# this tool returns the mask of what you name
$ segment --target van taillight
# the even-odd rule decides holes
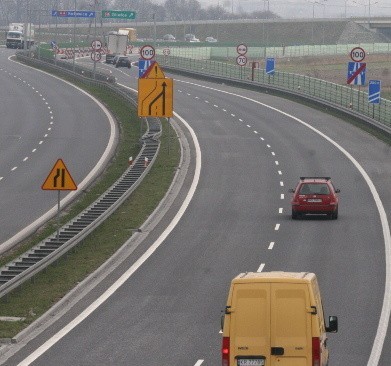
[[[320,352],[321,354],[320,345],[320,341],[319,337],[313,337],[312,340],[312,365],[315,366],[320,366]]]
[[[229,361],[230,363],[229,356],[230,356],[229,353],[230,341],[229,337],[223,337],[222,344],[222,366],[229,366]]]

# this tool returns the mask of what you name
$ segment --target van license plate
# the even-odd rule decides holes
[[[264,366],[265,364],[265,360],[263,359],[238,359],[238,361],[237,365],[240,366]]]

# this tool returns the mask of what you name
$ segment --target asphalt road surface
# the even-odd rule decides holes
[[[0,49],[0,94],[1,106],[0,133],[0,251],[22,236],[21,230],[33,223],[44,218],[45,214],[57,204],[57,191],[43,191],[41,187],[57,160],[62,158],[76,184],[82,189],[94,177],[110,156],[117,134],[115,125],[104,111],[95,101],[78,89],[49,75],[20,64],[9,59],[15,50]],[[61,195],[62,200],[70,192],[65,190]]]
[[[332,366],[391,365],[391,339],[388,327],[389,303],[383,304],[390,274],[386,271],[387,234],[391,200],[390,194],[391,156],[390,147],[339,118],[281,98],[174,75],[175,120],[183,119],[191,126],[197,138],[192,144],[200,147],[199,161],[192,155],[192,179],[198,187],[179,222],[141,263],[137,261],[160,234],[154,233],[98,286],[91,291],[67,313],[33,340],[13,346],[13,354],[6,363],[10,365],[108,365],[206,365],[215,366],[221,364],[220,311],[224,308],[231,279],[243,271],[311,271],[318,275],[326,315],[337,315],[339,319],[339,333],[329,335]],[[341,189],[338,221],[316,218],[293,221],[290,216],[290,195],[287,190],[295,186],[300,176],[331,176],[336,187]],[[112,68],[119,82],[136,88],[137,68],[116,70]],[[128,275],[97,304],[93,301],[104,293],[126,270]],[[195,172],[198,162],[201,168],[199,180]],[[89,305],[88,312],[76,318]]]

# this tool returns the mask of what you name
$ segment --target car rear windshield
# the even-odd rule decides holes
[[[300,188],[300,194],[312,194],[323,195],[330,194],[329,186],[325,183],[303,183]]]

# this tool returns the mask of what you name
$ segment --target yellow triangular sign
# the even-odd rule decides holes
[[[143,78],[148,79],[160,79],[165,78],[165,74],[164,73],[157,62],[155,61],[156,62],[152,62],[151,66],[146,70],[143,76]]]
[[[43,184],[41,188],[44,190],[77,190],[77,187],[65,164],[62,159],[58,159],[48,176]]]

